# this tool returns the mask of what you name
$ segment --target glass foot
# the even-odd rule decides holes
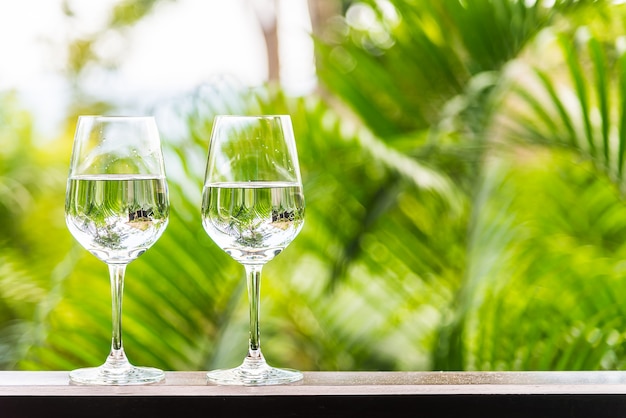
[[[291,369],[284,369],[274,368],[270,366],[262,359],[254,359],[246,358],[241,366],[231,369],[223,369],[211,371],[207,373],[207,379],[209,382],[221,385],[239,385],[252,386],[275,385],[291,383],[302,380],[303,374],[299,371]]]
[[[77,369],[70,372],[69,376],[72,383],[87,385],[137,385],[157,383],[163,380],[166,377],[163,371],[155,368],[130,366],[122,369],[112,369],[104,366],[97,367]]]

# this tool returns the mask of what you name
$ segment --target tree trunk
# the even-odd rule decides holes
[[[279,51],[278,26],[278,14],[279,0],[254,0],[254,6],[255,12],[264,36],[266,47],[268,63],[268,81],[277,83],[280,82],[280,62]]]

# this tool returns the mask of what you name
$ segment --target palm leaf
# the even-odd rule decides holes
[[[624,148],[624,78],[614,78],[612,56],[619,56],[617,73],[624,74],[624,55],[601,42],[571,45],[564,34],[558,47],[576,105],[571,108],[556,74],[538,66],[532,86],[523,79],[509,92],[508,65],[512,59],[527,62],[541,30],[583,8],[578,1],[557,1],[552,9],[537,2],[449,1],[441,2],[391,2],[402,19],[389,19],[377,1],[369,3],[392,42],[380,42],[369,30],[349,27],[347,36],[319,46],[322,81],[353,113],[334,110],[319,98],[291,99],[271,87],[255,94],[209,84],[183,102],[164,110],[183,123],[183,132],[164,136],[173,211],[167,232],[154,247],[129,267],[125,301],[125,342],[132,362],[177,370],[235,365],[245,353],[247,314],[242,269],[207,238],[199,218],[199,198],[210,129],[216,113],[286,113],[293,116],[308,208],[305,227],[293,244],[264,270],[262,304],[264,353],[270,361],[305,370],[470,368],[515,369],[601,368],[621,365],[622,348],[619,295],[624,291],[618,279],[624,229],[619,203],[606,179],[592,175],[591,165],[572,166],[562,162],[575,156],[593,157],[600,172],[621,173]],[[108,348],[110,324],[109,285],[104,266],[80,248],[59,264],[49,297],[38,315],[21,368],[65,369],[102,362]],[[512,141],[514,135],[538,146],[554,145],[569,150],[538,153],[538,166],[528,166],[507,154],[485,154],[490,145],[536,154]],[[618,149],[612,136],[617,126],[620,137]],[[26,321],[5,333],[11,338]],[[58,204],[54,216],[63,217]]]
[[[621,343],[620,330],[623,326],[620,281],[610,273],[623,257],[624,245],[614,239],[626,233],[622,202],[613,192],[610,182],[593,174],[589,167],[571,166],[562,156],[554,157],[546,155],[533,166],[519,164],[505,168],[499,188],[509,199],[509,212],[517,221],[503,230],[509,238],[505,242],[501,238],[485,236],[487,245],[480,254],[493,254],[493,247],[500,250],[499,269],[482,276],[490,285],[472,288],[476,291],[471,308],[466,317],[467,367],[476,369],[535,370],[582,370],[620,367],[615,353],[617,344]],[[489,206],[502,207],[501,194],[490,198]],[[546,171],[554,169],[557,161],[561,177],[545,176]],[[485,218],[492,216],[489,210],[484,210]],[[555,196],[559,196],[558,204],[552,204]],[[539,200],[545,203],[539,207],[534,203]],[[563,223],[554,223],[555,219],[564,219]],[[542,182],[531,181],[537,176]]]
[[[606,44],[581,28],[573,42],[571,37],[565,34],[557,35],[558,46],[563,56],[565,70],[569,75],[571,83],[564,83],[563,79],[558,77],[558,71],[552,77],[542,68],[533,69],[541,85],[534,86],[522,84],[515,87],[517,97],[521,98],[526,110],[512,112],[514,118],[531,122],[524,127],[517,123],[518,137],[550,145],[566,146],[593,160],[601,171],[620,182],[622,177],[624,145],[620,139],[616,139],[616,133],[620,132],[624,123],[622,111],[611,105],[612,102],[622,103],[622,94],[623,76],[619,66],[623,59],[623,53],[618,50],[615,44]],[[547,103],[543,106],[539,103],[537,97],[547,98]],[[571,97],[576,97],[576,101],[572,103]],[[594,76],[586,76],[590,71]],[[578,127],[574,121],[580,121]],[[527,134],[532,130],[532,135]]]
[[[617,158],[618,162],[617,165],[618,179],[623,180],[624,163],[624,159],[626,151],[626,55],[622,49],[620,57],[617,62],[619,78],[619,86],[618,90],[619,98],[619,124],[618,128],[619,136]]]

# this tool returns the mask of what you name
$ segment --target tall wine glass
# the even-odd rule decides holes
[[[67,225],[74,238],[95,256],[107,264],[110,274],[112,301],[112,344],[110,353],[104,364],[98,367],[78,369],[70,372],[71,382],[82,384],[124,385],[155,383],[164,379],[164,372],[154,368],[133,366],[128,360],[124,352],[121,327],[123,284],[126,266],[150,248],[162,234],[168,224],[169,210],[169,199],[159,135],[154,117],[137,117],[79,116],[75,135],[68,179],[65,206],[65,216]]]
[[[296,236],[303,226],[305,206],[294,136],[290,117],[286,115],[270,116],[218,116],[215,120],[210,141],[203,194],[202,209],[203,227],[214,242],[235,260],[244,266],[247,280],[250,322],[248,352],[242,364],[236,368],[211,371],[207,374],[208,381],[219,384],[242,385],[267,385],[294,382],[302,379],[302,373],[297,370],[272,368],[267,364],[261,352],[259,325],[260,308],[259,304],[262,267],[280,253]]]

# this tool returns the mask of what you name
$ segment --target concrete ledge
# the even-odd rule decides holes
[[[75,416],[88,417],[179,417],[197,415],[216,417],[321,417],[325,416],[394,417],[424,416],[443,417],[611,417],[626,416],[626,372],[615,371],[591,372],[304,372],[304,381],[289,385],[257,387],[216,386],[206,382],[206,372],[167,372],[165,383],[144,386],[79,386],[70,384],[67,372],[0,372],[0,417]]]

